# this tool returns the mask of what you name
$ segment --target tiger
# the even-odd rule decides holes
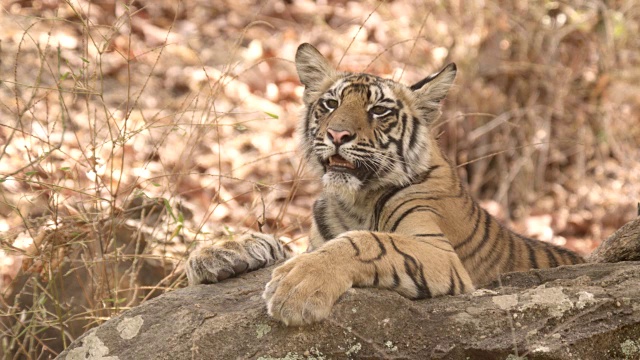
[[[298,125],[301,152],[310,169],[321,178],[322,191],[312,208],[312,221],[307,252],[297,255],[283,241],[267,234],[251,233],[195,250],[186,261],[186,274],[190,285],[213,283],[286,260],[274,269],[263,293],[269,315],[288,326],[308,325],[326,319],[340,296],[352,287],[371,287],[392,290],[411,300],[468,293],[497,279],[503,273],[584,263],[580,256],[570,250],[520,235],[506,228],[473,199],[457,174],[456,168],[439,147],[434,125],[441,114],[441,104],[453,84],[457,69],[454,63],[410,86],[369,74],[338,71],[312,44],[304,43],[296,50],[295,64],[303,90],[304,112]]]

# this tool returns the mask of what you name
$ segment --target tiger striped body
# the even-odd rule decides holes
[[[501,225],[474,201],[461,183],[454,167],[439,148],[431,127],[439,115],[439,107],[454,79],[456,68],[452,65],[410,87],[371,75],[338,72],[310,45],[304,44],[297,50],[296,63],[301,81],[305,86],[304,101],[307,112],[301,123],[301,144],[307,161],[322,177],[324,190],[314,205],[309,252],[296,256],[274,270],[264,292],[269,314],[289,325],[307,324],[327,318],[336,299],[352,286],[363,286],[392,289],[404,296],[414,299],[468,292],[495,279],[502,273],[584,262],[581,258],[568,250],[515,234]],[[291,253],[283,247],[274,246],[277,240],[267,235],[242,238],[238,244],[224,243],[193,253],[186,266],[190,283],[215,282],[227,277],[290,257]]]
[[[359,229],[374,232],[395,234],[400,233],[412,235],[417,240],[448,251],[449,244],[467,269],[474,284],[483,285],[495,280],[499,274],[536,268],[545,268],[584,262],[583,260],[571,251],[543,242],[522,236],[511,231],[498,222],[472,199],[457,176],[454,168],[440,153],[434,158],[432,168],[421,177],[417,182],[405,187],[392,188],[380,193],[355,215],[338,202],[319,200],[313,210],[318,234],[311,237],[314,248],[320,248],[323,243],[349,231]],[[451,289],[456,284],[448,284]],[[367,214],[366,219],[360,214]]]

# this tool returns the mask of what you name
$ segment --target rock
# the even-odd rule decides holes
[[[432,358],[455,359],[540,359],[640,359],[640,261],[602,264],[589,264],[503,275],[498,285],[466,295],[415,301],[408,300],[393,292],[374,289],[351,289],[339,300],[328,320],[308,327],[286,327],[268,317],[261,293],[270,276],[270,268],[258,271],[214,285],[203,285],[180,289],[160,296],[122,314],[83,335],[59,355],[58,359],[186,359],[190,358],[227,359],[423,359]]]
[[[593,252],[588,259],[592,262],[605,262],[628,261],[640,260],[640,216],[624,225],[608,238],[597,248]],[[639,210],[640,212],[640,203]]]
[[[118,307],[128,307],[138,305],[144,299],[159,295],[167,282],[172,280],[170,267],[145,253],[148,242],[155,241],[153,232],[143,231],[140,222],[135,222],[133,227],[124,222],[107,223],[100,227],[79,222],[65,225],[57,229],[40,233],[38,239],[44,244],[32,250],[32,256],[24,259],[21,270],[3,295],[0,305],[0,353],[3,359],[26,358],[36,354],[41,358],[47,358],[62,351],[71,341],[85,333],[88,328],[95,326],[97,320],[110,317],[119,311]],[[101,233],[103,242],[98,241],[97,232]],[[117,248],[119,257],[112,256]],[[47,252],[39,249],[56,249]]]

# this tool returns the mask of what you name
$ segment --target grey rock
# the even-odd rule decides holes
[[[640,262],[591,264],[506,274],[491,288],[460,296],[411,301],[392,292],[374,289],[351,289],[339,300],[328,320],[308,327],[286,327],[268,317],[261,293],[270,276],[270,268],[212,285],[203,285],[181,289],[157,297],[110,320],[80,337],[59,355],[58,359],[378,359],[570,359],[640,359]]]

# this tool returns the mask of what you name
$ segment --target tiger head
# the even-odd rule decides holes
[[[392,186],[406,186],[418,176],[429,169],[431,143],[436,141],[431,134],[431,126],[440,115],[440,103],[446,95],[455,78],[456,66],[452,63],[439,72],[428,77],[409,87],[393,81],[368,74],[337,71],[312,45],[306,43],[299,46],[295,61],[300,80],[305,87],[303,97],[306,112],[301,124],[301,143],[305,157],[311,166],[321,173],[325,191],[353,198],[359,193],[373,191]]]

